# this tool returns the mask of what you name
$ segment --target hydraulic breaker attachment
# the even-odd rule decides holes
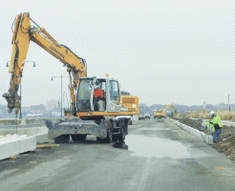
[[[11,95],[13,94],[7,93],[5,93],[1,96],[5,97],[8,103],[8,111],[10,114],[15,107],[15,113],[17,114],[20,110],[21,107],[20,102],[21,97],[16,94],[18,93]]]

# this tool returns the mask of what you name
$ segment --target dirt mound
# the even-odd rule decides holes
[[[222,153],[234,162],[235,162],[235,128],[226,126],[224,125],[222,129],[222,132],[218,143],[214,143],[211,147]],[[203,120],[201,119],[196,120],[187,118],[183,118],[181,119],[176,119],[180,122],[184,124],[199,130],[199,126],[200,127]],[[207,131],[204,130],[203,132],[208,134]]]

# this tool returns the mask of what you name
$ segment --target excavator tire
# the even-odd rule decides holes
[[[87,135],[85,134],[80,134],[76,135],[71,135],[72,139],[72,140],[76,142],[77,141],[86,141],[86,139]]]
[[[113,137],[112,130],[111,129],[107,129],[107,138],[104,139],[104,142],[109,143],[111,143],[113,141]]]
[[[112,124],[110,121],[107,127],[107,137],[104,139],[98,138],[97,136],[97,142],[102,143],[111,143],[113,140],[113,131]]]
[[[60,136],[55,138],[54,141],[56,144],[63,143],[68,143],[70,138],[70,136],[68,135],[62,135]]]
[[[117,140],[122,141],[120,142],[124,142],[126,134],[128,133],[127,130],[127,126],[129,125],[124,122],[126,121],[121,121],[120,128],[120,134],[117,135]]]
[[[120,131],[120,133],[117,138],[119,141],[124,142],[126,134],[127,133],[125,133],[123,128],[121,128]]]
[[[116,142],[118,140],[118,136],[120,136],[115,134],[113,136],[113,142]]]
[[[103,143],[104,141],[105,140],[97,137],[97,142],[99,143]]]

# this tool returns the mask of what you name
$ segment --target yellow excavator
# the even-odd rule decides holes
[[[161,119],[162,118],[166,116],[165,110],[170,107],[171,107],[171,115],[173,115],[173,102],[172,104],[164,106],[162,110],[157,111],[156,109],[154,112],[154,119],[157,118]]]
[[[69,109],[64,111],[65,118],[64,120],[55,121],[49,120],[45,121],[48,128],[48,137],[57,143],[68,142],[71,135],[72,141],[85,141],[87,135],[92,135],[96,136],[98,142],[110,142],[119,140],[124,141],[125,137],[128,133],[128,120],[125,116],[130,115],[139,115],[139,100],[137,96],[121,96],[120,85],[118,80],[107,76],[103,77],[87,77],[87,65],[84,59],[75,54],[73,51],[66,46],[58,43],[47,31],[32,20],[29,13],[20,13],[15,19],[13,36],[12,39],[12,51],[9,70],[11,74],[10,87],[7,93],[2,94],[8,102],[9,114],[14,108],[17,115],[21,107],[20,102],[21,97],[17,94],[21,80],[23,71],[30,42],[31,40],[50,54],[61,61],[67,69],[70,79],[70,83],[71,105]],[[100,89],[99,94],[95,93],[97,89]],[[117,118],[117,116],[124,116],[120,118]]]

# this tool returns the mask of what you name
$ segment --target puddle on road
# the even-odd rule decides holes
[[[128,145],[128,149],[129,151],[133,151],[132,156],[150,157],[165,158],[163,157],[180,159],[185,158],[189,158],[191,154],[187,151],[187,147],[182,144],[178,142],[167,139],[156,138],[152,137],[146,137],[138,135],[127,135],[125,141],[126,145]]]

